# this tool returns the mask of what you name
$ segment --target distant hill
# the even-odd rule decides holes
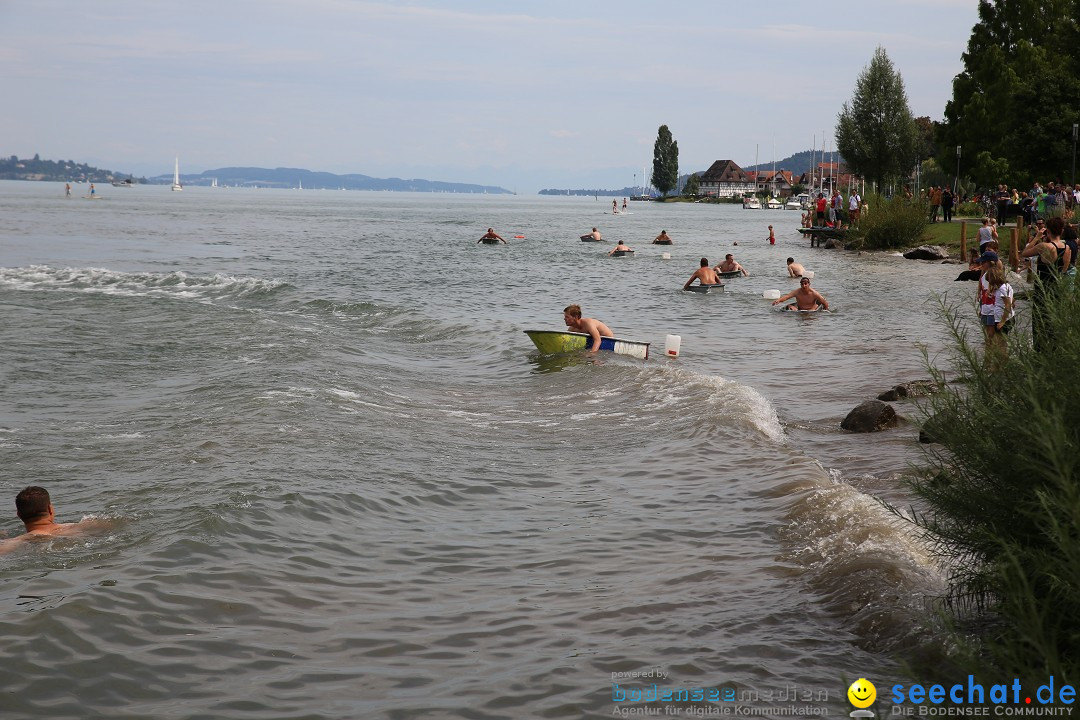
[[[414,192],[439,192],[485,194],[514,194],[502,187],[426,180],[422,179],[375,178],[359,174],[348,174],[342,175],[296,168],[227,167],[207,171],[197,174],[181,174],[181,183],[187,185],[211,185],[215,179],[220,186],[256,186],[270,188],[339,189]],[[148,181],[157,184],[170,184],[174,178],[170,174],[153,177]]]
[[[799,152],[782,160],[777,160],[775,164],[776,169],[790,171],[797,177],[811,170],[818,163],[823,162],[820,150],[814,151],[807,150]],[[770,161],[753,166],[742,167],[745,170],[759,170],[763,171],[772,170],[774,162]],[[840,155],[834,152],[831,159],[835,162],[844,162]],[[830,162],[830,155],[826,153],[824,162]]]
[[[540,190],[538,194],[543,195],[586,196],[596,196],[633,197],[641,194],[641,187],[626,187],[615,190],[593,189],[546,189]],[[651,195],[658,196],[654,191]]]
[[[130,179],[134,182],[147,183],[146,178],[136,179],[131,175],[118,173],[69,160],[65,161],[42,160],[36,153],[32,159],[21,159],[14,155],[0,159],[0,179],[63,182],[110,182]]]
[[[399,178],[380,179],[358,174],[339,175],[294,168],[278,168],[274,169],[231,167],[208,171],[198,174],[181,174],[181,183],[189,185],[211,185],[215,178],[219,185],[294,188],[302,184],[305,189],[336,189],[417,192],[439,192],[489,194],[514,194],[509,190],[495,186]],[[149,179],[98,168],[70,160],[64,161],[42,160],[36,153],[32,159],[21,159],[14,155],[0,158],[0,179],[66,182],[107,182],[128,180],[140,184],[171,184],[174,177],[170,174],[157,176]]]

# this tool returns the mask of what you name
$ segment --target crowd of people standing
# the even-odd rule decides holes
[[[802,215],[802,226],[806,228],[815,227],[820,227],[840,229],[858,224],[860,216],[865,206],[861,196],[857,190],[852,189],[846,201],[839,189],[835,187],[827,198],[824,191],[818,192],[816,199],[812,202],[812,206]]]

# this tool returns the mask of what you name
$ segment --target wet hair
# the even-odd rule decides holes
[[[488,232],[490,233],[493,232],[493,228],[489,227],[487,231]]]
[[[598,228],[594,227],[592,229],[593,232],[596,232]]]
[[[725,255],[725,260],[732,260],[734,259],[732,253],[731,255],[730,253]]]
[[[581,307],[577,304],[573,304],[568,306],[563,310],[564,314],[568,314],[572,316],[572,317],[581,318],[582,314]]]
[[[702,257],[700,261],[700,266],[703,267],[708,267],[710,264],[707,258],[706,257]]]
[[[51,501],[48,491],[41,487],[35,486],[28,486],[17,495],[15,500],[18,517],[24,522],[29,522],[48,514]]]
[[[794,259],[793,257],[789,257],[786,262],[789,264],[794,263]]]

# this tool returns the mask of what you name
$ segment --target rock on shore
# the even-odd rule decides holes
[[[910,259],[939,261],[948,258],[949,254],[945,248],[938,246],[923,245],[904,252],[903,257]]]
[[[841,428],[853,432],[863,433],[879,431],[891,427],[895,427],[898,423],[898,417],[892,406],[880,400],[867,400],[852,410],[841,423]]]

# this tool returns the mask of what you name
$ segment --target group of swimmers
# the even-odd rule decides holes
[[[682,290],[688,290],[696,279],[701,286],[723,285],[720,276],[727,273],[740,273],[744,276],[749,276],[749,272],[734,259],[733,255],[729,253],[725,256],[725,260],[714,268],[710,266],[709,260],[705,257],[701,258],[699,269],[695,271],[684,285]]]
[[[787,260],[788,277],[800,278],[800,287],[780,297],[771,304],[776,305],[789,300],[795,301],[786,307],[787,310],[829,310],[827,299],[811,287],[811,281],[802,265],[796,262],[790,256]],[[700,266],[683,286],[683,290],[688,290],[696,280],[702,286],[722,285],[719,274],[740,271],[745,277],[750,274],[728,253],[724,262],[714,268],[710,267],[708,259],[703,257],[700,261]]]

